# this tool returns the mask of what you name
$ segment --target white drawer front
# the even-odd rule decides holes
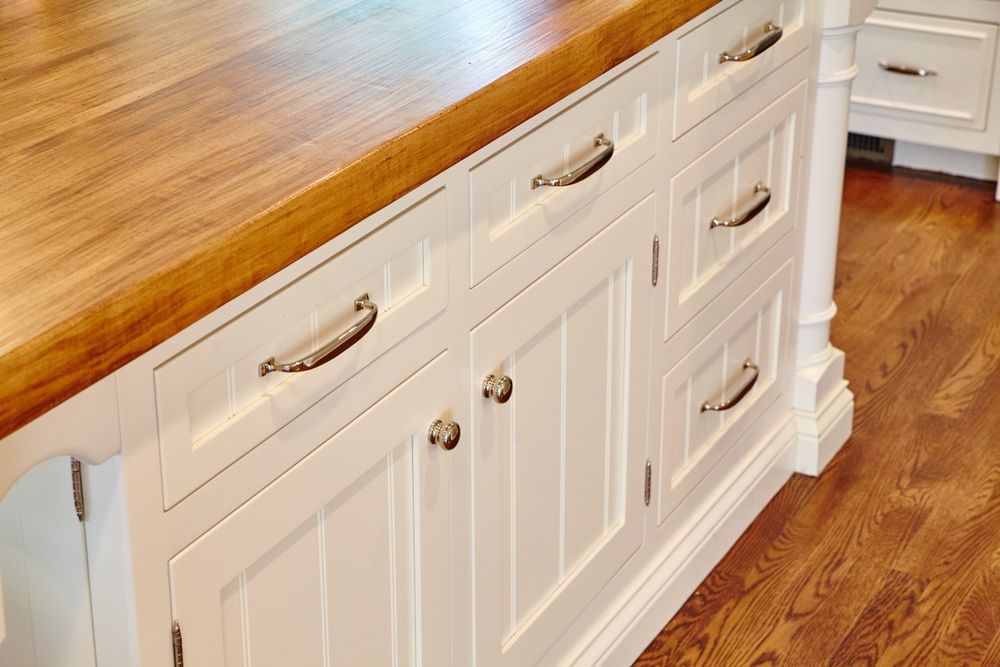
[[[793,228],[798,199],[799,169],[807,87],[805,81],[763,111],[674,178],[671,187],[669,270],[664,338],[669,338],[730,284],[784,234]]]
[[[769,279],[671,370],[662,379],[661,423],[658,440],[660,467],[658,520],[661,524],[740,436],[781,393],[782,380],[790,369],[786,368],[785,335],[792,278],[792,265],[790,261]],[[745,366],[748,361],[757,367],[757,379],[748,393],[736,402],[736,390],[748,383],[754,370]],[[702,410],[705,403],[718,405],[727,401],[736,403],[731,409],[720,411]]]
[[[878,10],[867,21],[858,39],[857,58],[860,71],[853,88],[852,100],[859,110],[906,119],[977,130],[985,130],[992,83],[997,37],[997,25]]]
[[[680,136],[736,97],[809,45],[809,34],[805,26],[805,0],[744,0],[678,39],[678,76],[676,81],[674,139]],[[741,62],[719,62],[722,54],[738,55],[767,36],[766,29],[769,24],[781,28],[782,34],[778,41],[752,58]]]
[[[447,306],[446,243],[446,194],[439,190],[355,245],[154,369],[165,506],[173,505],[292,420],[398,342],[441,312]],[[354,345],[328,363],[305,372],[258,374],[258,364],[271,357],[290,362],[319,348],[359,320],[365,313],[355,312],[354,301],[365,292],[380,307],[375,325]]]
[[[543,125],[523,136],[470,170],[470,202],[471,284],[476,285],[526,248],[550,232],[589,202],[655,155],[658,135],[658,115],[652,108],[659,96],[659,59],[655,54]],[[609,147],[594,145],[599,134],[614,142],[612,158],[590,176],[571,185],[531,187],[533,179],[540,176],[553,179],[572,172],[606,151]]]
[[[185,656],[192,665],[230,666],[247,665],[448,665],[450,647],[449,453],[427,442],[427,425],[432,419],[448,417],[439,387],[448,382],[446,358],[439,357],[325,442],[301,462],[169,561],[173,616],[182,626]],[[325,415],[306,415],[322,423]]]

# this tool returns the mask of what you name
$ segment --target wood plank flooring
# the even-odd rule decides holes
[[[795,475],[635,663],[641,667],[684,665],[983,665],[1000,666],[1000,206],[993,201],[993,188],[960,181],[852,167],[847,172],[835,299],[840,310],[832,331],[833,344],[847,352],[847,377],[857,398],[854,434],[819,479]]]

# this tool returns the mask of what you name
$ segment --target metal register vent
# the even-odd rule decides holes
[[[895,140],[859,134],[849,133],[847,148],[847,160],[856,160],[872,161],[881,163],[892,164],[893,160]]]

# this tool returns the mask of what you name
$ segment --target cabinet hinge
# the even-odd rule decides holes
[[[650,506],[651,499],[652,465],[648,458],[645,463],[644,497],[645,506]]]
[[[76,515],[79,521],[84,521],[85,513],[81,464],[79,460],[72,457],[70,461],[71,469],[72,495]]]
[[[658,235],[654,235],[653,241],[652,260],[652,284],[655,288],[658,282],[659,267],[660,245]]]
[[[181,629],[178,622],[174,621],[172,628],[172,642],[174,667],[183,667],[183,650]]]

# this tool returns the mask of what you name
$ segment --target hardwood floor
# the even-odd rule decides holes
[[[833,343],[847,353],[847,375],[857,400],[853,437],[818,479],[795,475],[636,662],[641,667],[660,665],[1000,665],[1000,205],[993,202],[993,187],[850,167],[846,179],[836,295],[839,313],[832,330]]]

